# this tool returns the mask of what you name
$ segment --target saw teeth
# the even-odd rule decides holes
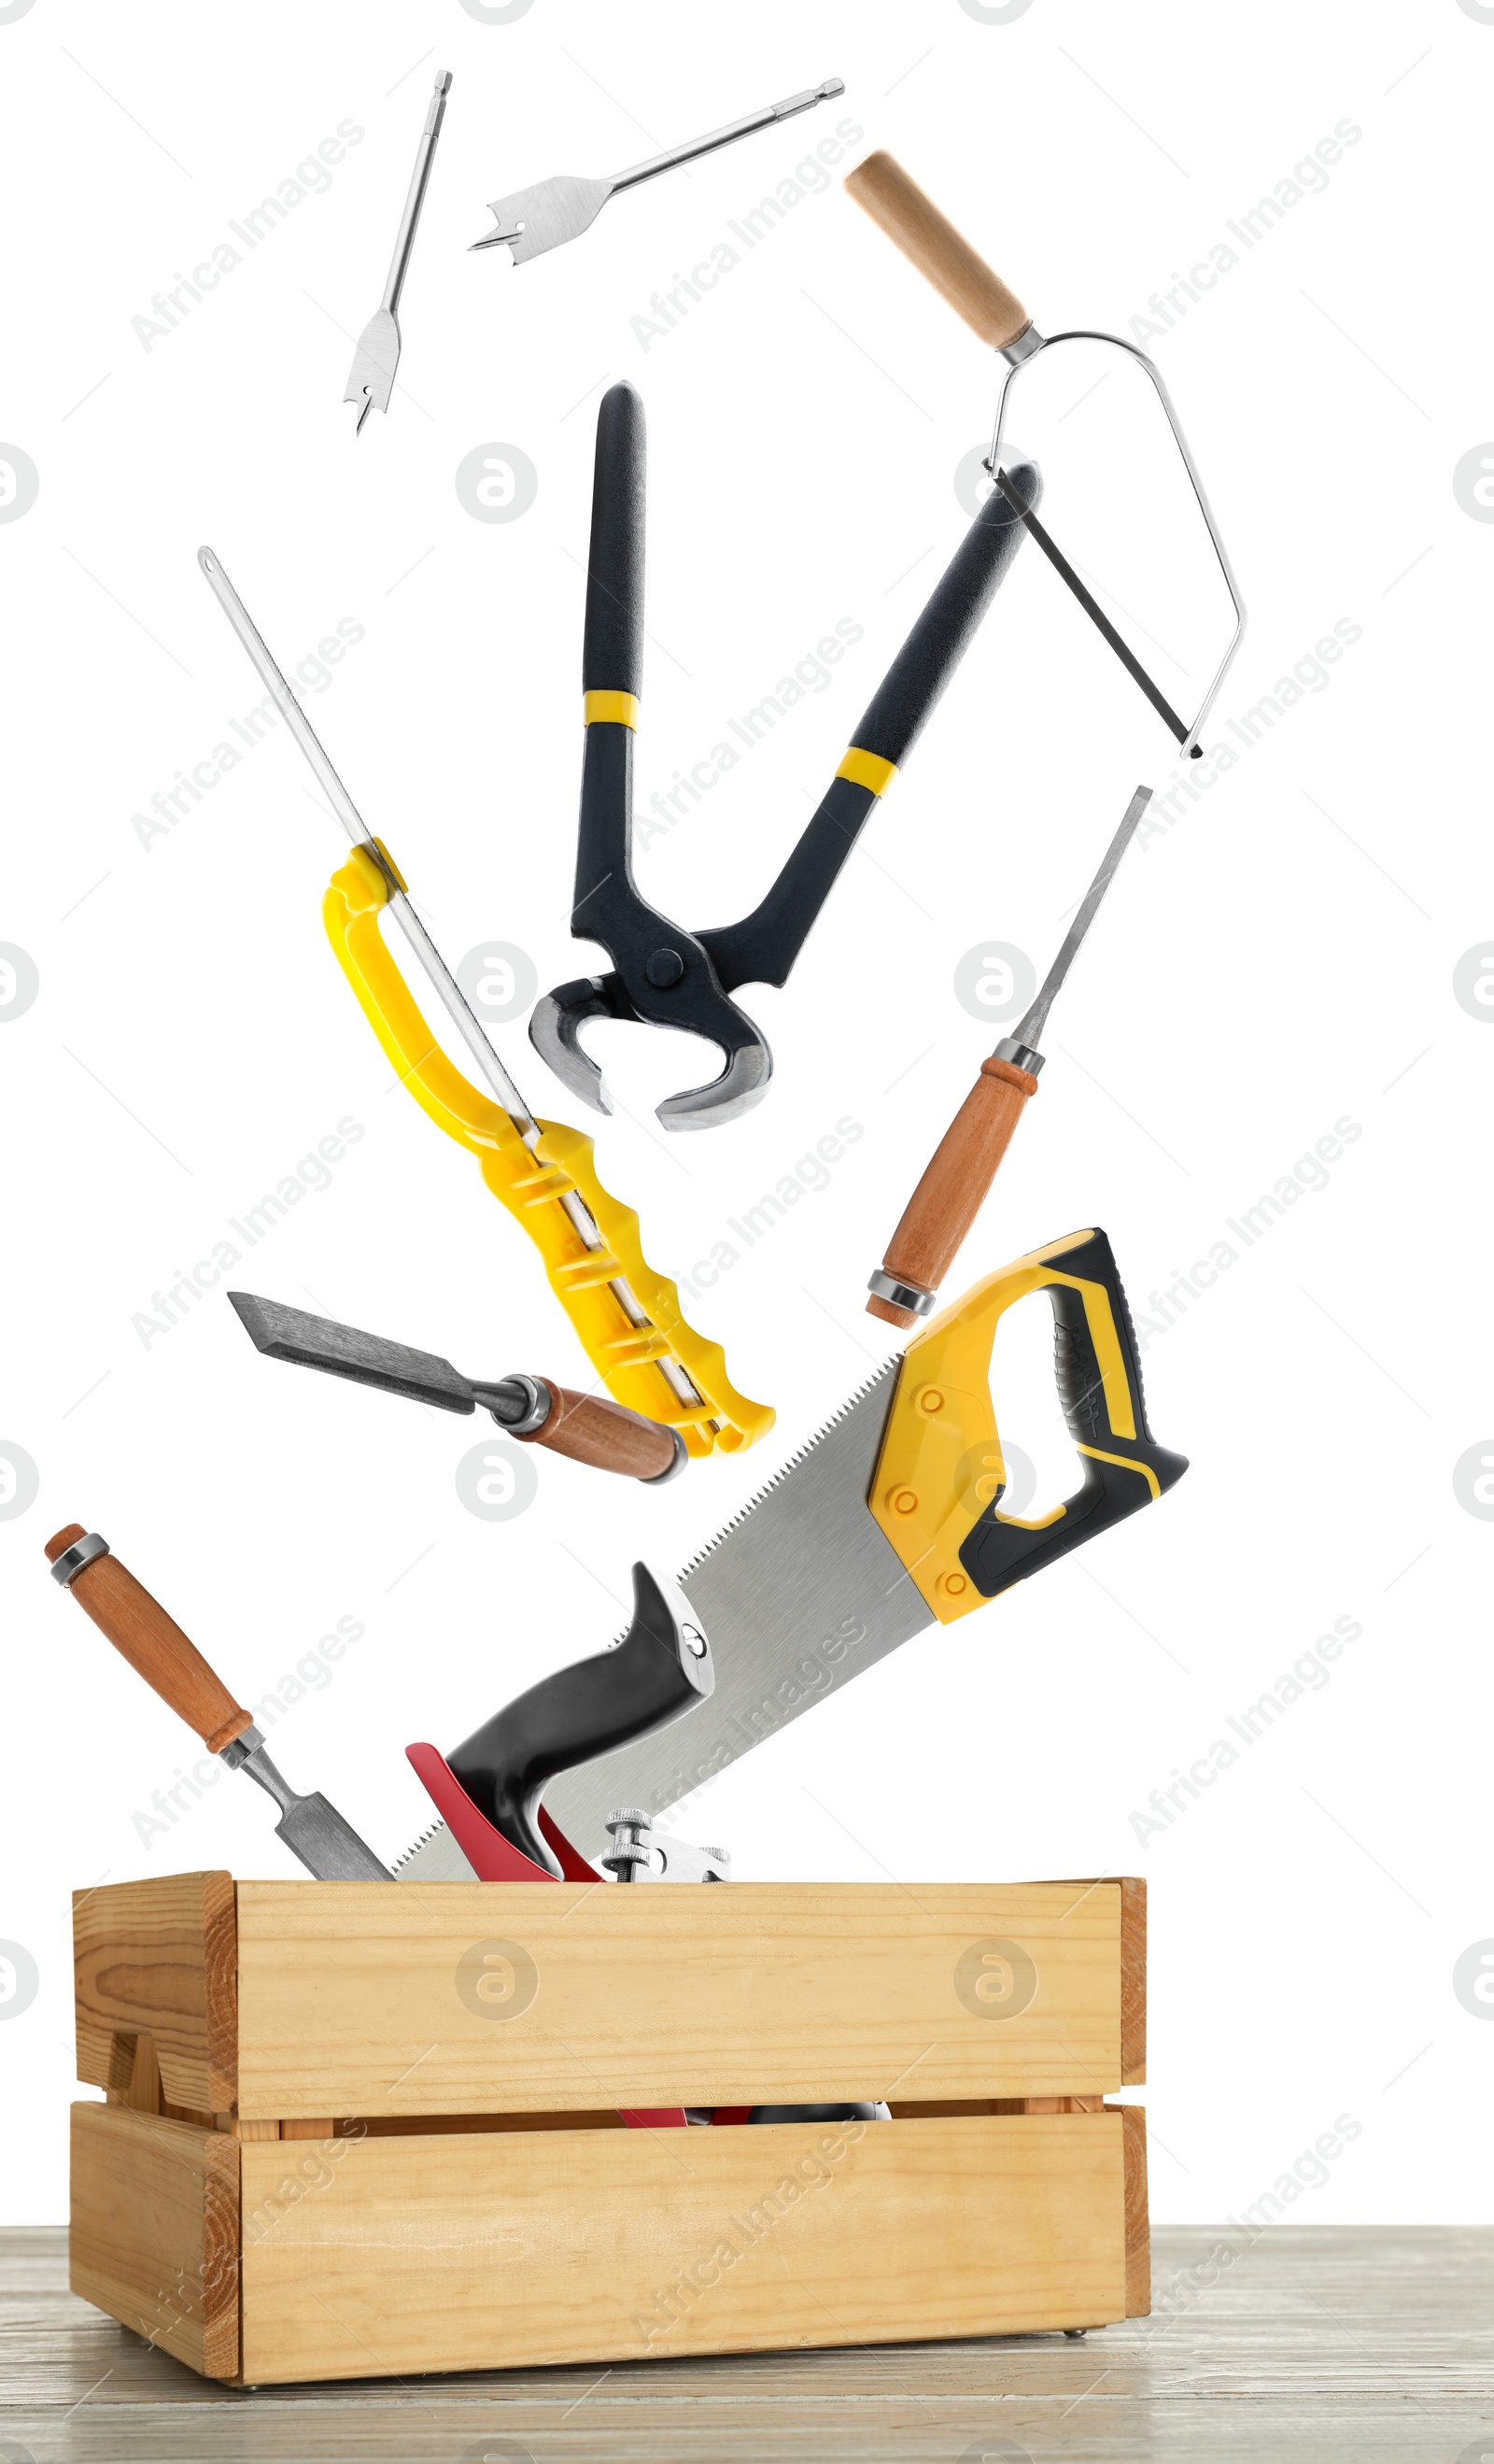
[[[713,1537],[707,1544],[681,1568],[675,1579],[681,1586],[769,1496],[886,1376],[890,1369],[900,1369],[904,1355],[897,1354],[853,1392],[829,1418]],[[616,1648],[628,1631],[621,1628],[610,1647]]]
[[[438,1820],[417,1837],[406,1850],[395,1862],[393,1870],[396,1875],[406,1864],[446,1827],[443,1821]]]
[[[900,1367],[903,1355],[897,1355],[857,1388],[815,1433],[683,1568],[677,1579],[683,1584],[783,1482],[891,1371]]]

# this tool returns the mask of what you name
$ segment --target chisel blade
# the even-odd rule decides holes
[[[234,1291],[227,1296],[258,1351],[264,1355],[315,1369],[453,1412],[471,1414],[474,1409],[473,1386],[445,1359],[259,1296]]]
[[[1110,888],[1122,858],[1151,801],[1153,789],[1138,784],[1035,1001],[1020,1023],[1011,1041],[1026,1048],[1036,1048],[1053,1001],[1063,985],[1074,959]]]
[[[321,1793],[294,1796],[275,1832],[315,1878],[321,1881],[364,1880],[384,1881],[390,1874],[347,1822]]]

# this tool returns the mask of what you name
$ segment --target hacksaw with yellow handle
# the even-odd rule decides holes
[[[531,1150],[500,1105],[473,1086],[438,1044],[384,941],[380,921],[390,889],[374,857],[356,847],[329,883],[322,904],[323,927],[343,973],[398,1077],[436,1126],[477,1157],[484,1181],[539,1250],[548,1281],[597,1372],[618,1402],[678,1431],[692,1456],[741,1451],[772,1428],[775,1412],[738,1394],[728,1375],[722,1347],[697,1333],[686,1320],[675,1284],[650,1266],[644,1256],[638,1215],[608,1193],[596,1175],[593,1139],[563,1124],[538,1119],[539,1146]],[[601,1234],[601,1246],[587,1246],[562,1201],[578,1196]],[[684,1401],[661,1371],[666,1361],[678,1363],[701,1399]],[[634,1323],[617,1296],[621,1281],[637,1300],[647,1322]],[[402,879],[381,840],[378,847],[396,883]]]
[[[353,859],[336,874],[323,901],[323,920],[335,953],[386,1055],[437,1126],[479,1156],[486,1181],[539,1247],[549,1281],[614,1399],[674,1431],[691,1455],[738,1451],[773,1425],[774,1413],[738,1395],[727,1377],[721,1349],[697,1335],[683,1316],[676,1287],[644,1259],[637,1217],[604,1191],[594,1170],[592,1141],[560,1125],[538,1121],[531,1111],[415,910],[399,869],[367,825],[214,550],[205,544],[197,555],[202,573],[354,846]],[[397,921],[492,1091],[482,1095],[452,1065],[434,1038],[382,938],[384,910]]]

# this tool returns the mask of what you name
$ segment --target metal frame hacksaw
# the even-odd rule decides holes
[[[697,1334],[685,1320],[676,1287],[645,1260],[637,1215],[605,1191],[594,1171],[594,1142],[581,1132],[534,1116],[413,908],[403,876],[384,845],[370,832],[213,550],[204,545],[197,558],[205,577],[352,842],[352,858],[335,873],[323,900],[323,922],[335,954],[385,1054],[415,1099],[444,1132],[478,1156],[485,1182],[539,1248],[549,1282],[597,1372],[619,1402],[678,1431],[692,1455],[741,1451],[773,1426],[774,1411],[739,1396],[727,1375],[722,1348]],[[482,1093],[450,1061],[428,1027],[382,935],[381,917],[385,909],[395,916],[492,1093]]]

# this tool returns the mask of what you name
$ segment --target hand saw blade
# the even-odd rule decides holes
[[[596,1761],[560,1774],[545,1795],[546,1809],[582,1854],[594,1857],[608,1845],[604,1816],[625,1802],[659,1815],[935,1620],[868,1508],[867,1500],[903,1359],[898,1354],[862,1389],[681,1573],[680,1583],[710,1639],[716,1673],[714,1693],[679,1722]],[[397,1880],[470,1880],[472,1871],[444,1823],[438,1823],[395,1866]]]

